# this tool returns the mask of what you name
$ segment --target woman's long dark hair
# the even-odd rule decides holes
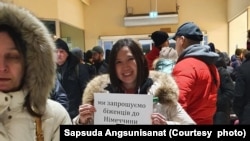
[[[24,58],[26,55],[26,47],[24,42],[21,37],[21,36],[22,35],[17,32],[16,31],[14,28],[6,24],[0,24],[0,32],[6,32],[10,37],[13,41],[16,46],[17,50],[22,54]]]
[[[134,57],[137,64],[137,73],[136,84],[136,88],[139,88],[148,77],[149,75],[149,71],[147,62],[142,50],[142,48],[139,43],[129,38],[125,38],[119,40],[114,44],[110,53],[109,64],[109,75],[111,83],[115,88],[120,89],[121,89],[121,80],[119,80],[117,76],[116,69],[115,65],[116,65],[115,61],[117,57],[117,55],[120,49],[124,47],[128,47],[132,53],[133,57]]]

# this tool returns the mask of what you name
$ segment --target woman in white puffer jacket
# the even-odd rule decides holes
[[[72,124],[68,113],[62,105],[47,98],[48,97],[54,85],[56,68],[54,53],[53,51],[55,47],[53,40],[42,22],[28,11],[14,5],[0,2],[0,141],[35,141],[40,134],[45,141],[59,141],[60,124]],[[41,119],[41,131],[39,135],[36,134],[37,123],[35,119]]]

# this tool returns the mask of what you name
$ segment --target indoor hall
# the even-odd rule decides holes
[[[85,51],[92,48],[94,46],[99,45],[105,49],[110,49],[115,41],[119,38],[126,37],[130,37],[134,38],[144,45],[147,51],[151,46],[151,42],[150,36],[153,31],[158,30],[166,31],[171,35],[173,35],[181,24],[188,21],[194,22],[199,25],[205,36],[203,43],[213,42],[219,50],[227,52],[231,55],[234,53],[235,48],[245,48],[247,38],[247,30],[250,29],[250,0],[243,0],[239,2],[234,0],[211,0],[207,1],[193,0],[145,0],[141,1],[129,0],[61,0],[38,0],[34,1],[24,0],[4,0],[26,8],[30,10],[44,22],[50,30],[52,35],[57,38],[59,37],[65,40],[68,44],[70,48],[79,47]]]

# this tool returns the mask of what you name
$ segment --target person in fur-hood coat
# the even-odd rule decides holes
[[[54,86],[55,80],[55,70],[56,66],[54,52],[55,46],[52,38],[47,29],[42,22],[27,10],[25,9],[9,3],[0,2],[0,141],[33,141],[37,140],[41,137],[45,141],[59,141],[60,124],[72,124],[71,120],[66,110],[61,104],[51,100],[48,98],[51,91]],[[41,134],[36,135],[36,128],[39,127],[39,123],[41,123],[41,128],[42,132],[37,132]],[[40,119],[42,122],[36,122],[36,119]]]
[[[73,120],[73,124],[93,124],[93,113],[96,111],[93,105],[94,101],[94,93],[105,93],[144,94],[153,95],[159,97],[159,102],[163,105],[162,108],[163,113],[159,113],[165,118],[156,117],[158,123],[154,123],[154,112],[152,115],[152,124],[195,124],[195,123],[180,105],[177,101],[178,101],[178,88],[173,78],[169,75],[161,72],[153,71],[149,71],[146,59],[142,52],[140,45],[135,41],[131,39],[119,39],[113,47],[111,51],[110,57],[109,74],[105,74],[97,76],[88,83],[83,95],[82,105],[79,108],[79,115]],[[129,88],[127,84],[135,86]],[[92,119],[88,121],[88,118],[92,118]]]

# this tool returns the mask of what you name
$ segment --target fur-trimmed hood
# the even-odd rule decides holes
[[[151,70],[149,76],[149,81],[145,82],[146,83],[150,81],[151,82],[149,83],[153,85],[148,85],[147,94],[150,95],[158,96],[159,100],[162,105],[161,112],[160,112],[163,116],[167,118],[167,124],[171,125],[172,124],[195,124],[195,123],[182,107],[178,102],[178,94],[179,92],[178,87],[175,81],[171,75],[156,71]],[[108,90],[110,83],[109,75],[107,74],[104,74],[97,76],[94,78],[88,83],[83,95],[82,104],[93,104],[94,102],[94,93],[111,93]],[[74,124],[79,124],[79,120],[80,116],[78,116],[73,120]]]
[[[42,114],[44,112],[45,108],[46,101],[54,85],[55,77],[55,67],[56,69],[55,59],[53,51],[55,47],[53,40],[47,29],[41,21],[27,10],[23,8],[7,3],[0,2],[0,24],[7,24],[13,27],[17,31],[21,33],[22,38],[25,42],[27,50],[26,54],[27,54],[25,59],[26,61],[25,75],[24,82],[23,86],[25,90],[27,90],[30,95],[30,102],[33,107],[37,112]]]
[[[159,98],[160,103],[167,105],[176,105],[176,104],[178,100],[178,87],[174,80],[172,76],[161,72],[155,71],[150,71],[150,73],[149,77],[153,80],[153,84],[148,90],[148,94],[156,96],[160,97]],[[83,104],[87,103],[92,104],[94,99],[94,93],[109,93],[109,91],[105,90],[105,89],[110,82],[109,76],[108,74],[105,74],[97,76],[95,78],[88,83],[86,88],[85,89],[83,96],[82,102]]]

